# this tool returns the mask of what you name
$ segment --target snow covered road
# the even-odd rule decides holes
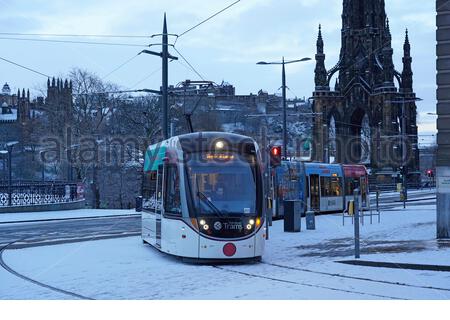
[[[4,251],[3,260],[13,269],[21,274],[48,285],[94,299],[450,299],[450,273],[444,272],[375,268],[345,265],[335,262],[352,258],[352,223],[342,226],[342,217],[330,215],[317,217],[317,231],[306,231],[296,234],[282,233],[283,221],[275,222],[263,261],[259,264],[211,266],[186,264],[177,259],[162,254],[148,246],[144,246],[139,237],[95,241]],[[400,210],[382,215],[382,224],[366,225],[362,228],[362,259],[371,261],[406,262],[450,265],[450,244],[434,240],[435,232],[435,206],[424,206],[420,209]],[[74,297],[50,290],[13,276],[4,270],[0,270],[0,299],[74,299]]]

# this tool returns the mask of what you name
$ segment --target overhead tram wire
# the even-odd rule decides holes
[[[52,77],[41,72],[37,71],[33,69],[20,64],[7,59],[2,57],[0,57],[0,60],[2,60],[6,62],[14,65],[24,69],[42,76],[47,78],[51,78]]]
[[[131,87],[133,89],[135,88],[142,83],[150,78],[158,72],[161,71],[162,67],[160,67],[158,68],[151,72],[151,73],[140,80]]]
[[[110,76],[114,73],[119,70],[139,56],[139,54],[135,54],[134,56],[124,62],[103,77],[102,76],[102,80],[104,80]]]
[[[242,0],[238,0],[233,3],[212,15],[194,26],[188,29],[179,35],[176,35],[176,39],[173,45],[171,45],[174,49],[182,58],[187,64],[192,71],[204,81],[205,79],[192,65],[175,47],[175,45],[179,38],[190,32],[200,26],[212,19],[218,15],[232,7]],[[129,35],[131,36],[109,35],[89,35],[49,34],[41,34],[7,33],[0,33],[0,35],[7,35],[46,36],[71,37],[69,36],[78,37],[94,37],[117,38],[151,38],[151,36],[137,36]],[[120,65],[112,71],[105,76],[104,79],[106,78],[126,65],[136,58],[137,55],[131,58]],[[132,86],[134,88],[152,76],[157,72],[161,70],[161,68],[158,68],[147,76]]]
[[[0,35],[27,36],[44,36],[67,37],[87,37],[120,38],[151,38],[151,36],[129,35],[86,35],[64,34],[52,34],[36,33],[32,34],[20,33],[1,33],[0,31]],[[203,80],[205,81],[204,77],[195,69],[192,65],[175,47],[175,45],[179,38],[217,16],[218,15],[232,7],[242,0],[238,0],[233,3],[192,27],[180,34],[176,36],[175,42],[172,46],[178,53],[182,58],[188,65],[193,72]],[[104,79],[122,68],[136,58],[140,54],[137,54],[113,70],[102,78]],[[158,68],[158,69],[152,72],[152,73],[136,83],[136,84],[131,87],[134,88],[138,85],[146,80],[152,76],[162,68]],[[135,46],[140,46],[138,45],[132,45]]]
[[[176,47],[173,47],[173,48],[188,65],[194,73],[198,76],[204,81],[206,81],[205,79],[192,65],[182,54]]]
[[[174,44],[175,45],[179,38],[190,32],[195,29],[212,19],[218,15],[232,7],[241,1],[242,0],[238,0],[233,3],[219,11],[209,17],[192,27],[188,29],[179,35],[178,36]]]
[[[151,37],[148,35],[111,35],[89,34],[65,34],[43,33],[28,33],[6,32],[0,32],[0,36],[23,36],[34,37],[32,36],[39,37],[68,37],[77,38],[120,38],[143,39],[147,39]]]
[[[0,37],[0,40],[26,41],[37,42],[58,43],[77,44],[96,45],[115,46],[136,47],[147,47],[147,45],[124,43],[95,42],[85,41],[60,40],[40,39],[23,38],[5,37]]]

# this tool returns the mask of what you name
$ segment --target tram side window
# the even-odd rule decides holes
[[[181,216],[182,214],[181,206],[180,189],[180,179],[178,167],[175,165],[169,165],[166,169],[166,188],[164,205],[165,211],[168,214]]]
[[[346,182],[346,195],[349,196],[353,195],[355,189],[358,188],[359,188],[359,183],[358,179],[353,178],[349,178]]]
[[[334,178],[331,178],[331,192],[332,196],[336,197],[340,197],[342,195],[341,178],[336,177],[332,177]]]
[[[321,193],[322,197],[339,197],[342,195],[341,184],[341,179],[337,177],[321,177]]]
[[[144,209],[153,209],[156,197],[157,179],[157,172],[155,171],[152,171],[144,173],[143,182],[142,195],[144,200],[143,205]]]

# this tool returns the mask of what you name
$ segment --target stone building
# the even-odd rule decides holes
[[[57,79],[49,79],[47,85],[47,98],[39,97],[32,99],[29,90],[19,89],[17,94],[12,94],[10,87],[7,83],[3,86],[0,96],[0,149],[2,149],[7,142],[16,141],[20,142],[13,150],[14,157],[13,168],[14,179],[20,179],[33,180],[41,177],[42,173],[38,162],[39,142],[39,137],[44,130],[47,133],[51,133],[52,129],[56,127],[56,123],[66,122],[71,122],[72,108],[72,88],[70,82]],[[5,170],[4,165],[2,165],[3,172]]]
[[[276,144],[282,143],[282,97],[274,94],[270,94],[261,90],[257,94],[241,95],[236,95],[234,87],[226,82],[218,85],[211,83],[197,83],[187,80],[177,87],[173,87],[169,89],[172,93],[169,103],[180,110],[181,117],[174,117],[177,129],[174,134],[186,133],[187,126],[182,114],[192,114],[192,120],[195,131],[221,131],[246,135],[261,141],[262,129],[265,133],[269,143]],[[311,138],[311,104],[304,98],[296,98],[287,101],[289,142],[290,155],[301,156],[299,145],[303,146],[305,141]]]
[[[417,114],[415,101],[416,97],[413,88],[413,79],[411,49],[407,30],[404,43],[402,72],[396,70],[393,61],[392,37],[386,12],[384,0],[344,0],[342,19],[342,46],[339,60],[335,66],[329,69],[325,68],[325,44],[320,26],[317,44],[314,101],[313,108],[315,115],[313,130],[314,143],[313,160],[329,162],[331,158],[340,163],[364,163],[376,174],[379,182],[389,182],[400,170],[403,165],[407,167],[410,179],[417,179],[419,174],[418,129],[416,119]],[[406,158],[403,157],[402,145],[405,145]],[[405,122],[402,126],[403,116]]]

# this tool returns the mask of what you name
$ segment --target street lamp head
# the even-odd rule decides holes
[[[9,152],[6,150],[0,150],[0,155],[7,155]]]
[[[256,64],[258,65],[267,65],[270,63],[263,61],[261,61]]]
[[[299,61],[302,62],[313,60],[311,58],[307,57],[302,59]]]

